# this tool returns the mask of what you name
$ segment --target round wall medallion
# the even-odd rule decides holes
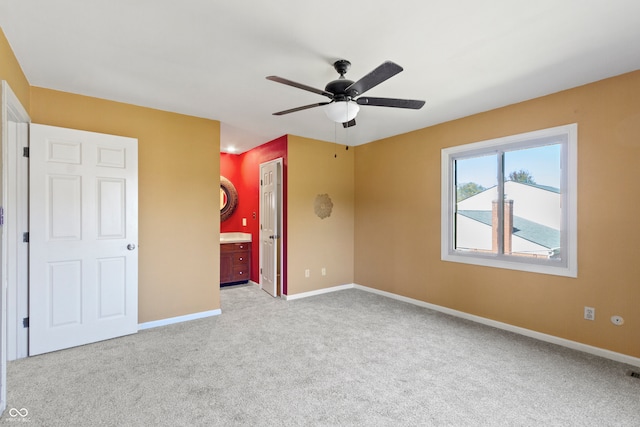
[[[220,212],[221,216],[220,220],[225,221],[232,215],[236,208],[238,203],[238,194],[236,189],[234,185],[224,176],[220,176]]]
[[[315,213],[319,218],[323,219],[328,217],[331,215],[333,204],[328,194],[320,194],[316,196],[314,204],[314,209]]]

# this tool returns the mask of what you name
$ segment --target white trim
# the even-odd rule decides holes
[[[221,309],[217,309],[209,311],[194,313],[187,315],[180,316],[153,321],[138,324],[138,330],[142,330],[164,326],[209,317],[216,316],[222,314]]]
[[[22,242],[23,232],[29,232],[28,211],[29,185],[29,159],[24,157],[22,151],[24,147],[29,147],[29,124],[25,122],[18,122],[12,119],[12,125],[8,127],[9,135],[7,156],[8,160],[6,179],[7,196],[5,206],[5,218],[9,219],[6,228],[8,236],[7,301],[7,340],[7,361],[28,357],[28,328],[24,328],[22,320],[29,316],[28,292],[29,292],[28,272],[29,258],[29,244]]]
[[[333,287],[321,289],[290,295],[283,295],[283,299],[288,301],[293,300],[310,297],[342,290],[354,288],[355,284],[344,284],[346,285],[341,285]]]
[[[7,309],[5,331],[7,335],[6,347],[7,361],[28,357],[28,329],[22,326],[22,319],[28,316],[28,244],[22,243],[22,233],[29,231],[28,218],[28,160],[22,156],[22,147],[29,147],[28,130],[29,116],[7,82],[2,81],[3,101],[3,188],[2,204],[6,223],[3,227],[3,249],[6,248],[6,258],[3,257],[3,287],[6,299]],[[9,140],[8,120],[18,125]]]
[[[577,278],[577,157],[578,153],[577,142],[578,125],[574,123],[561,126],[462,145],[445,148],[441,150],[441,260],[470,264]],[[562,200],[563,212],[566,212],[561,228],[562,232],[563,265],[554,265],[548,262],[531,260],[521,257],[512,257],[501,255],[483,255],[472,253],[462,253],[454,249],[454,211],[456,205],[454,187],[453,165],[456,158],[476,155],[500,149],[505,146],[522,148],[536,145],[541,141],[561,137],[567,140],[563,144],[562,169],[566,171],[561,178]]]
[[[26,212],[18,212],[19,207],[12,205],[25,195],[15,187],[15,180],[9,180],[9,165],[14,165],[18,163],[16,158],[10,157],[9,153],[13,153],[9,145],[9,133],[7,124],[9,120],[19,123],[28,122],[31,119],[6,80],[2,80],[0,91],[1,104],[0,109],[0,116],[2,163],[0,169],[2,176],[2,188],[0,192],[0,205],[4,210],[5,222],[7,218],[7,210],[16,208],[16,217],[1,227],[0,262],[1,275],[0,280],[0,415],[6,408],[7,385],[6,378],[6,364],[9,349],[13,354],[16,350],[15,343],[18,337],[24,337],[27,331],[20,331],[16,317],[8,318],[8,302],[9,287],[13,280],[9,280],[8,271],[10,267],[14,273],[17,268],[19,256],[16,249],[15,242],[16,235],[21,231],[17,229],[17,219],[22,214],[26,215]],[[17,307],[11,307],[16,309],[12,312],[20,311]],[[8,347],[11,341],[11,348]]]
[[[635,357],[592,346],[574,341],[535,331],[478,316],[441,306],[410,298],[356,284],[353,284],[353,288],[369,292],[411,304],[482,324],[515,333],[542,341],[547,342],[608,359],[627,364],[640,367],[640,358]]]

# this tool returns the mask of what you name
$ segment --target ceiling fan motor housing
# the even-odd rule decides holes
[[[346,89],[354,83],[354,82],[345,78],[344,75],[350,69],[351,65],[350,61],[346,60],[338,60],[334,62],[334,68],[340,75],[339,79],[330,82],[326,85],[325,90],[335,95],[333,99],[336,101],[348,101],[358,95],[357,91],[351,91],[347,95]]]
[[[325,86],[325,91],[329,92],[334,94],[334,101],[347,101],[358,94],[347,94],[346,89],[354,83],[354,82],[343,77],[341,78],[330,82]]]

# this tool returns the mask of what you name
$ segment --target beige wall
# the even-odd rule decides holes
[[[357,147],[355,161],[355,282],[364,285],[552,335],[640,358],[640,311],[637,303],[640,299],[640,263],[638,259],[640,196],[638,169],[640,147],[640,70],[592,84]],[[576,122],[578,126],[578,279],[445,262],[440,260],[440,157],[442,148]],[[596,321],[583,320],[583,306],[596,307]],[[609,320],[612,315],[621,315],[626,320],[624,326],[614,326]]]
[[[39,88],[30,86],[4,34],[0,28],[0,80],[6,80],[31,117],[32,122],[139,138],[139,323],[220,308],[219,291],[219,210],[216,192],[219,180],[219,122]]]
[[[1,28],[0,29],[0,80],[6,80],[13,91],[16,95],[27,112],[29,111],[30,105],[30,88],[29,83],[26,78]]]
[[[138,138],[139,162],[139,323],[211,310],[220,308],[219,291],[219,208],[218,204],[219,162],[219,122],[41,88],[32,86],[30,115],[34,123],[51,125]]]
[[[354,161],[354,150],[345,150],[344,146],[290,135],[288,142],[288,295],[296,294],[334,286],[353,283],[354,239],[354,177],[353,173]],[[315,214],[314,207],[315,197],[320,194],[328,194],[333,204],[333,210],[329,217],[322,219]],[[305,269],[310,269],[310,278],[305,277]],[[326,268],[326,276],[321,275],[322,267]]]

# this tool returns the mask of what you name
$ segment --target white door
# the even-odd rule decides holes
[[[138,267],[137,242],[137,139],[31,124],[30,129],[30,228],[29,353],[34,355],[103,340],[137,332],[138,327],[137,274]]]
[[[279,161],[273,161],[260,165],[261,187],[261,205],[260,226],[261,230],[260,237],[261,241],[260,260],[260,281],[262,289],[273,296],[277,296],[279,248],[280,237],[279,232],[279,202],[281,166]]]

